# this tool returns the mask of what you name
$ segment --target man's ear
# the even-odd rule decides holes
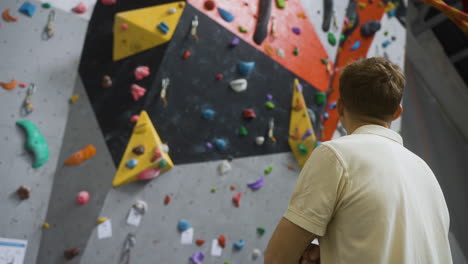
[[[344,106],[340,97],[337,102],[337,109],[339,116],[343,116],[344,114]]]
[[[393,121],[399,118],[401,115],[403,111],[403,108],[401,104],[400,104],[397,109],[392,118],[392,122]]]

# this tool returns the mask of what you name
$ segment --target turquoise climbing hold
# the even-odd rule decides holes
[[[191,225],[188,221],[184,219],[180,219],[178,223],[178,230],[182,232],[183,232],[187,230],[191,227]]]
[[[226,22],[230,22],[234,21],[235,17],[233,14],[226,10],[222,8],[218,8],[218,12],[224,21],[225,20]]]
[[[238,63],[238,69],[241,75],[247,75],[253,70],[255,66],[255,62],[242,62],[242,61]]]
[[[162,169],[166,167],[168,163],[164,158],[163,161],[162,159],[158,166],[159,169]]]
[[[358,40],[356,40],[352,46],[351,49],[353,51],[357,50],[361,45],[361,42]]]
[[[210,109],[205,109],[204,111],[203,109],[202,115],[205,120],[213,120],[216,113],[214,110]]]
[[[135,168],[138,163],[138,160],[134,159],[131,159],[127,161],[125,165],[127,165],[125,166],[131,169]]]
[[[221,151],[226,149],[227,147],[227,142],[225,140],[221,139],[215,139],[214,142],[217,149]]]
[[[245,244],[246,243],[242,240],[238,241],[234,243],[234,248],[237,250],[242,250],[244,248]]]
[[[15,123],[24,129],[27,135],[27,139],[24,146],[27,150],[33,152],[35,157],[35,160],[33,164],[33,168],[38,168],[42,166],[49,160],[50,156],[49,148],[47,143],[44,137],[38,128],[35,124],[28,120],[20,120]]]

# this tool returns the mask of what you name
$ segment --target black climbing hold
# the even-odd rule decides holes
[[[324,0],[323,2],[324,6],[323,21],[322,25],[322,29],[324,32],[328,32],[330,28],[332,18],[333,8],[333,0]]]
[[[367,23],[361,25],[361,35],[364,37],[369,37],[373,36],[376,32],[380,30],[381,26],[381,25],[380,21],[374,20],[373,20],[366,22]]]

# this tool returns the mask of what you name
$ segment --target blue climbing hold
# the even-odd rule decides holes
[[[168,163],[165,159],[162,159],[158,166],[159,169],[162,169],[166,167]]]
[[[390,45],[391,41],[390,40],[386,40],[382,43],[382,47],[385,48],[386,48]]]
[[[387,15],[390,17],[388,18],[395,17],[396,13],[396,9],[391,9],[393,10],[389,10],[387,13]]]
[[[351,49],[353,51],[357,50],[361,45],[361,42],[358,40],[356,40],[352,46]]]
[[[242,240],[239,241],[234,243],[234,248],[237,250],[242,250],[244,248],[245,244],[246,243]]]
[[[191,225],[188,221],[184,219],[180,219],[178,223],[178,230],[182,232],[183,232],[187,230],[191,227]]]
[[[205,109],[204,111],[203,109],[202,115],[205,120],[213,120],[216,113],[214,110],[210,109]]]
[[[247,75],[253,70],[255,66],[255,62],[242,62],[242,61],[238,63],[238,69],[241,75]]]
[[[28,2],[24,2],[20,8],[19,7],[19,12],[24,14],[30,17],[32,17],[34,15],[36,8],[36,6]]]
[[[135,168],[138,163],[138,160],[134,159],[131,159],[126,162],[126,166],[131,169]]]
[[[225,140],[221,139],[215,139],[214,142],[217,149],[221,151],[226,149],[227,147],[227,142]]]
[[[329,118],[329,113],[327,112],[326,111],[323,115],[324,120],[328,120]]]
[[[337,102],[334,102],[330,104],[329,108],[330,110],[334,110],[336,108],[337,104]]]
[[[169,26],[164,22],[162,22],[156,27],[160,30],[165,34],[168,34],[169,30]]]
[[[218,12],[223,19],[224,20],[227,22],[232,22],[235,18],[233,14],[226,10],[222,8],[218,8]]]

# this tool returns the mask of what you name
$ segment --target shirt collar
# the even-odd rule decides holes
[[[401,136],[396,132],[390,129],[377,125],[364,125],[355,130],[352,134],[372,134],[380,136],[385,137],[398,143],[402,145],[403,145],[403,141]]]

